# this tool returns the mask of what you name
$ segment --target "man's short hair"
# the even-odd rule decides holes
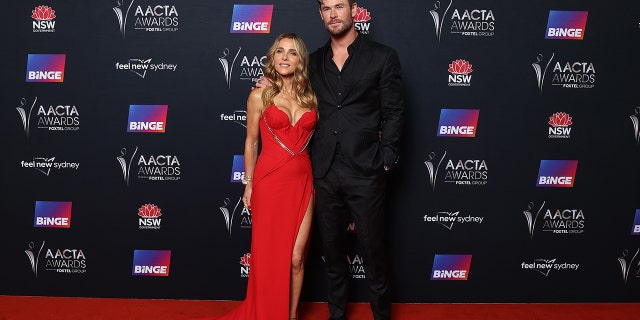
[[[348,0],[349,6],[352,7],[353,5],[356,1],[357,0]],[[320,7],[322,4],[323,0],[317,0]]]

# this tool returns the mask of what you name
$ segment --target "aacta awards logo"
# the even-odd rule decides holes
[[[175,6],[162,4],[163,5],[149,5],[145,8],[138,5],[134,11],[134,29],[149,32],[173,32],[178,31],[179,18],[178,17],[178,12]],[[116,6],[112,8],[116,16],[122,37],[126,39],[126,34],[130,12],[135,0],[117,0]]]
[[[116,6],[112,8],[116,15],[121,33],[123,38],[126,38],[126,32],[127,22],[130,10],[133,4],[134,0],[118,0]]]
[[[552,53],[550,58],[546,62],[544,61],[545,57],[541,54],[537,54],[536,61],[531,64],[535,72],[537,85],[540,93],[542,92],[547,71],[549,66],[554,59],[555,53]]]
[[[120,151],[120,155],[116,157],[116,159],[120,165],[123,177],[126,184],[128,187],[131,176],[131,169],[135,163],[138,167],[137,174],[138,179],[152,181],[175,181],[180,180],[181,168],[180,161],[176,155],[163,154],[155,155],[147,155],[139,154],[136,163],[136,158],[139,147],[135,147],[135,149],[130,155],[126,148],[122,148]]]
[[[572,121],[572,117],[568,114],[564,112],[557,112],[552,115],[549,118],[548,124],[551,126],[548,129],[548,138],[570,138]]]
[[[230,62],[231,57],[229,57],[230,51],[227,47],[222,52],[222,56],[218,58],[219,61],[223,69],[225,80],[229,89],[231,85],[231,78],[233,74],[233,69],[235,65],[236,60],[241,51],[241,47],[238,47],[238,49]]]
[[[635,140],[637,145],[640,145],[640,106],[639,106],[635,108],[635,113],[630,116],[633,126],[633,131]]]
[[[74,274],[83,274],[87,272],[87,268],[86,257],[82,249],[77,249],[66,248],[60,249],[44,249],[45,241],[44,241],[39,245],[33,242],[30,242],[25,252],[29,260],[30,265],[35,277],[38,278],[38,273],[42,251],[45,251],[44,255],[45,271],[57,273]]]
[[[365,8],[358,6],[356,10],[356,13],[354,17],[355,25],[355,29],[362,34],[369,34],[370,30],[370,27],[371,13]]]
[[[450,19],[452,23],[450,29],[450,34],[455,34],[467,37],[493,37],[495,34],[495,17],[492,10],[488,9],[453,9]],[[441,1],[436,1],[433,9],[429,11],[434,22],[436,37],[440,41],[444,19],[445,19],[454,1],[450,0],[446,8],[441,7]]]
[[[240,212],[241,218],[241,228],[251,228],[252,224],[252,219],[250,210],[243,205],[242,201],[242,197],[238,197],[238,201],[233,206],[233,208],[230,208],[231,202],[230,198],[225,198],[223,205],[219,207],[225,221],[225,225],[230,235],[231,235],[233,228],[234,217],[236,216],[236,213]]]
[[[481,186],[485,186],[488,182],[489,169],[485,160],[479,159],[462,159],[456,160],[452,159],[448,159],[444,167],[445,173],[443,179],[445,183],[468,186],[472,186],[476,187]],[[445,152],[439,159],[434,152],[430,153],[427,159],[424,163],[427,168],[429,180],[431,187],[435,192],[435,186],[438,179],[438,173],[441,166],[445,159],[447,153]]]
[[[259,56],[257,55],[245,55],[240,58],[240,70],[238,78],[239,80],[246,81],[253,83],[258,81],[260,77],[264,75],[264,68],[266,65],[266,55]],[[220,62],[223,72],[224,78],[229,89],[234,78],[234,68],[242,50],[242,47],[239,47],[234,53],[229,48],[225,48],[222,52],[222,56],[218,57],[218,61]]]
[[[630,251],[626,249],[622,252],[622,255],[618,259],[621,268],[623,280],[626,286],[630,279],[640,279],[640,247],[634,251]]]
[[[595,87],[596,83],[596,70],[593,62],[583,61],[554,61],[555,53],[552,53],[547,61],[543,54],[538,54],[535,62],[532,63],[535,73],[539,91],[542,92],[546,76],[547,71],[549,71],[549,66],[553,63],[551,85],[565,89],[591,89]]]
[[[44,240],[41,245],[37,246],[34,242],[30,242],[27,249],[26,248],[25,253],[28,257],[32,272],[37,279],[38,275],[39,259],[40,259],[41,253],[44,247],[45,243]]]
[[[158,4],[160,5],[149,5],[145,8],[138,5],[134,13],[135,20],[134,29],[149,32],[173,32],[178,31],[179,18],[178,17],[178,11],[174,5]]]
[[[569,61],[563,62],[557,61],[554,66],[552,72],[553,72],[552,85],[567,89],[591,89],[595,87],[596,81],[596,70],[593,63],[584,61]]]
[[[437,180],[438,172],[440,167],[446,156],[446,150],[441,158],[437,160],[435,152],[432,152],[428,155],[427,160],[423,162],[427,168],[428,178],[429,184],[434,192]]]
[[[353,279],[365,279],[366,277],[364,265],[364,261],[362,257],[356,254],[352,256],[348,255],[347,256],[347,261],[350,274]]]
[[[50,104],[48,105],[40,104],[36,112],[36,125],[37,129],[49,131],[76,131],[80,130],[80,116],[79,109],[75,105],[63,104]],[[30,134],[33,110],[38,102],[38,97],[34,97],[32,101],[25,98],[20,98],[20,105],[16,109],[21,119],[23,128],[27,136]]]
[[[585,224],[585,215],[581,209],[571,208],[553,209],[545,207],[546,201],[542,201],[542,203],[538,205],[533,202],[530,202],[526,210],[523,211],[526,219],[530,237],[533,238],[537,221],[543,211],[544,213],[542,217],[543,220],[541,228],[542,232],[549,232],[555,234],[581,234],[584,232]]]
[[[139,223],[139,229],[148,229],[159,230],[161,227],[161,215],[162,217],[161,209],[157,205],[153,204],[144,204],[138,209]]]
[[[31,18],[35,21],[32,22],[33,32],[55,32],[55,23],[54,19],[56,18],[55,10],[49,6],[41,5],[32,10]]]

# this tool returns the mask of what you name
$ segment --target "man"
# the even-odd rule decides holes
[[[363,248],[363,263],[368,284],[371,308],[375,319],[391,319],[391,301],[389,293],[388,270],[385,235],[385,207],[386,173],[397,162],[403,118],[403,91],[399,58],[394,50],[370,40],[356,31],[354,22],[357,6],[354,0],[318,0],[321,17],[330,35],[330,41],[311,55],[309,68],[312,86],[318,99],[319,118],[310,151],[316,190],[316,216],[322,242],[329,285],[328,302],[331,318],[337,320],[346,319],[347,294],[349,274],[346,247],[346,230],[350,217],[356,223],[358,240]]]
[[[374,42],[356,32],[354,22],[357,6],[354,0],[318,0],[320,15],[330,35],[330,41],[310,55],[309,69],[311,82],[318,101],[319,117],[310,150],[316,191],[315,213],[321,238],[329,284],[328,302],[331,320],[346,320],[349,272],[347,260],[347,225],[351,218],[356,223],[358,240],[363,248],[363,263],[369,290],[371,308],[375,320],[390,319],[391,314],[385,232],[386,171],[390,171],[398,159],[400,139],[402,128],[404,103],[400,64],[397,54],[393,49]],[[257,87],[269,86],[267,79],[261,79]]]

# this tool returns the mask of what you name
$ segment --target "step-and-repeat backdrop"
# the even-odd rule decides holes
[[[139,0],[68,1],[10,1],[3,6],[1,161],[0,295],[23,295],[205,299],[243,299],[250,267],[249,253],[252,216],[241,203],[246,99],[254,82],[263,72],[266,49],[280,32],[297,32],[312,51],[329,41],[314,0],[173,1]],[[401,302],[579,302],[639,301],[640,293],[640,95],[635,67],[640,36],[640,5],[635,1],[362,0],[355,17],[357,31],[396,49],[401,59],[406,90],[406,125],[400,164],[390,177],[388,228],[394,301]],[[308,261],[303,300],[324,301],[327,289],[317,234],[314,230]],[[348,256],[355,302],[368,300],[361,250],[355,241]],[[358,227],[353,223],[345,231],[355,240]]]

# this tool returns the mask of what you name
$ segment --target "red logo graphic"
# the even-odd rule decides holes
[[[47,6],[41,5],[32,10],[32,18],[39,21],[45,21],[52,20],[56,18],[55,12],[51,7]]]
[[[460,59],[458,59],[449,64],[449,68],[448,71],[453,74],[461,74],[465,75],[470,73],[473,72],[472,67],[472,66],[468,61]]]
[[[366,22],[371,20],[371,16],[370,12],[366,9],[361,7],[357,7],[356,14],[354,17],[355,22]]]
[[[240,264],[246,267],[250,267],[250,265],[251,253],[246,253],[240,260]]]
[[[549,117],[549,124],[554,127],[567,127],[571,125],[572,125],[572,117],[569,116],[569,114],[562,112],[558,112]]]
[[[147,218],[156,218],[161,216],[161,210],[158,206],[151,204],[145,204],[139,208],[138,214],[140,217]]]

